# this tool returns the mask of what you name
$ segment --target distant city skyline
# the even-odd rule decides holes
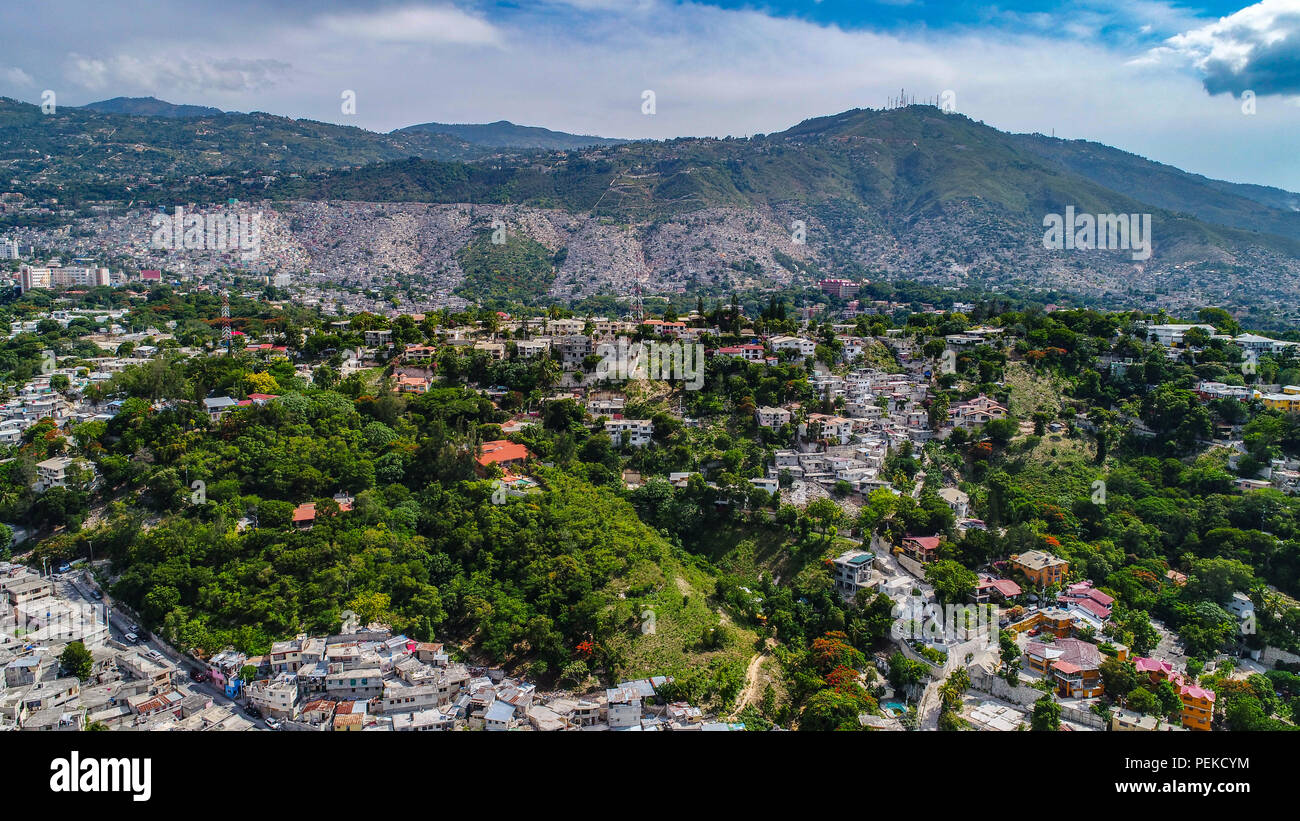
[[[902,89],[924,101],[950,90],[957,111],[1004,130],[1097,141],[1206,176],[1300,190],[1300,167],[1291,142],[1300,120],[1300,0],[1189,3],[1105,0],[985,3],[920,0],[847,0],[689,3],[672,0],[543,0],[515,3],[478,1],[359,4],[290,0],[268,7],[250,0],[100,3],[53,0],[42,5],[0,8],[8,49],[0,59],[0,94],[38,104],[48,88],[64,106],[119,96],[152,96],[172,102],[313,119],[383,131],[429,121],[460,123],[503,120],[576,133],[626,138],[747,135],[783,130],[804,119],[862,107],[879,108]],[[342,112],[345,91],[355,92],[355,115]],[[645,91],[654,91],[654,114],[645,114]]]

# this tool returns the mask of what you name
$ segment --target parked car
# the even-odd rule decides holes
[[[138,635],[132,632],[126,634],[125,639],[128,643],[133,644],[137,644],[140,640]]]
[[[273,730],[277,729],[281,726],[281,722],[272,717],[268,717],[263,720],[266,726]]]
[[[91,592],[92,597],[97,600],[103,600],[103,594],[100,590],[96,589]]]
[[[205,673],[196,671],[190,671],[191,680],[197,683],[201,683],[207,681],[208,677]]]

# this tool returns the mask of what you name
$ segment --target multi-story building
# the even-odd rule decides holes
[[[1032,584],[1039,587],[1045,587],[1055,584],[1060,584],[1068,573],[1068,562],[1044,551],[1032,550],[1024,553],[1010,556],[1010,562],[1013,567],[1021,571]]]
[[[763,360],[765,355],[765,350],[762,345],[750,343],[742,345],[721,347],[716,350],[716,355],[725,356],[738,357],[750,362],[759,362]]]
[[[812,340],[798,337],[782,336],[777,336],[772,338],[769,342],[774,351],[791,350],[797,351],[802,356],[811,356],[815,353],[816,343]]]
[[[870,581],[874,558],[873,553],[857,550],[851,550],[834,559],[834,577],[837,591],[847,600],[851,600],[860,589],[873,589]]]
[[[300,699],[300,690],[295,673],[283,672],[272,679],[254,681],[247,686],[246,693],[248,700],[266,716],[284,720],[296,720]]]
[[[835,278],[821,280],[818,284],[820,289],[827,294],[842,299],[849,299],[857,294],[859,287],[858,283],[850,280]]]
[[[380,668],[363,668],[350,670],[339,669],[330,671],[326,678],[326,691],[329,697],[336,700],[367,700],[382,695],[384,688],[383,676]]]
[[[1094,645],[1078,639],[1062,638],[1049,643],[1034,641],[1026,642],[1024,654],[1029,668],[1040,673],[1055,685],[1059,695],[1069,698],[1086,698],[1100,696],[1104,689],[1100,672],[1101,656],[1099,649]]]
[[[630,447],[641,447],[651,443],[654,429],[652,420],[617,419],[605,421],[604,429],[616,443],[624,442]]]
[[[37,478],[32,487],[38,492],[43,492],[53,487],[66,487],[71,475],[79,471],[88,472],[93,482],[94,472],[93,465],[87,460],[61,456],[47,459],[37,463]]]
[[[777,407],[760,407],[757,411],[757,417],[758,423],[761,427],[770,428],[778,428],[788,424],[791,420],[791,414],[788,410]]]

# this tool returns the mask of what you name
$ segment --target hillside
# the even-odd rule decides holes
[[[354,127],[287,118],[259,112],[180,115],[166,103],[116,100],[104,101],[110,108],[157,111],[147,116],[136,113],[105,113],[90,107],[57,107],[53,114],[43,114],[39,106],[0,97],[0,162],[12,179],[20,180],[10,188],[33,197],[52,196],[75,201],[80,196],[129,200],[135,187],[198,174],[254,171],[293,172],[367,164],[409,157],[464,159],[482,157],[487,151],[446,135],[422,133],[386,136]]]
[[[449,124],[433,122],[415,125],[398,130],[392,133],[414,132],[450,135],[473,145],[527,149],[568,150],[600,145],[613,145],[628,142],[623,140],[555,131],[541,127],[517,125],[508,121],[503,120],[486,124]]]
[[[636,143],[531,157],[525,162],[463,163],[407,159],[277,181],[265,193],[278,200],[498,205],[565,212],[582,223],[578,235],[619,224],[630,241],[612,250],[623,261],[610,264],[599,255],[569,262],[597,279],[574,284],[581,291],[603,290],[636,273],[669,289],[789,279],[772,252],[809,259],[823,272],[855,277],[912,277],[937,284],[1008,288],[1061,288],[1107,304],[1143,301],[1148,294],[1185,295],[1193,302],[1228,289],[1257,304],[1282,303],[1300,286],[1300,242],[1292,226],[1296,215],[1211,182],[1110,149],[1091,163],[1032,141],[926,105],[886,111],[857,110],[801,122],[785,132],[742,140],[692,139]],[[1043,248],[1043,218],[1071,207],[1088,214],[1152,214],[1152,258],[1138,261],[1130,251],[1061,252]],[[232,194],[232,186],[187,187],[187,198],[217,200]],[[1164,184],[1122,183],[1130,166],[1162,179]],[[802,247],[789,239],[796,220],[806,225],[807,242]],[[736,264],[753,260],[759,276],[741,276]],[[655,254],[660,240],[677,242],[674,254]],[[708,237],[688,226],[710,225]],[[1277,233],[1261,233],[1258,226],[1274,226]]]
[[[221,109],[205,106],[173,104],[153,97],[130,98],[126,97],[117,97],[87,104],[81,108],[105,114],[114,114],[180,118],[191,117],[207,117],[218,116],[224,113]]]
[[[131,200],[146,206],[267,198],[311,215],[293,219],[287,246],[300,245],[318,271],[346,267],[335,249],[350,248],[350,275],[382,280],[399,267],[441,295],[460,285],[454,259],[470,237],[459,223],[453,236],[422,233],[401,261],[380,259],[391,241],[377,229],[387,221],[384,203],[425,204],[413,212],[446,222],[439,206],[476,213],[478,231],[508,209],[514,229],[564,256],[548,296],[562,300],[599,293],[625,295],[632,281],[663,291],[776,287],[820,275],[917,280],[942,286],[1073,292],[1100,306],[1144,304],[1156,299],[1173,308],[1233,300],[1240,309],[1284,309],[1300,285],[1300,214],[1286,207],[1288,192],[1212,181],[1105,146],[1008,133],[931,106],[851,111],[804,121],[783,132],[746,139],[687,138],[491,156],[472,140],[539,140],[541,132],[504,123],[464,127],[465,142],[428,124],[384,134],[257,113],[181,119],[97,114],[73,108],[45,118],[36,106],[0,103],[0,153],[16,178],[36,180],[35,192],[69,196],[58,180],[72,177],[105,199]],[[1044,218],[1072,207],[1080,214],[1151,214],[1150,259],[1126,250],[1061,251],[1044,248]],[[342,228],[347,240],[315,243]],[[338,204],[346,202],[346,223],[339,224]],[[800,224],[807,242],[793,241]]]

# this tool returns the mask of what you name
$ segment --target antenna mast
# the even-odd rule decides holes
[[[230,321],[229,295],[227,290],[222,290],[222,308],[221,312],[222,338],[226,348],[227,357],[231,354],[232,336],[233,336]]]

